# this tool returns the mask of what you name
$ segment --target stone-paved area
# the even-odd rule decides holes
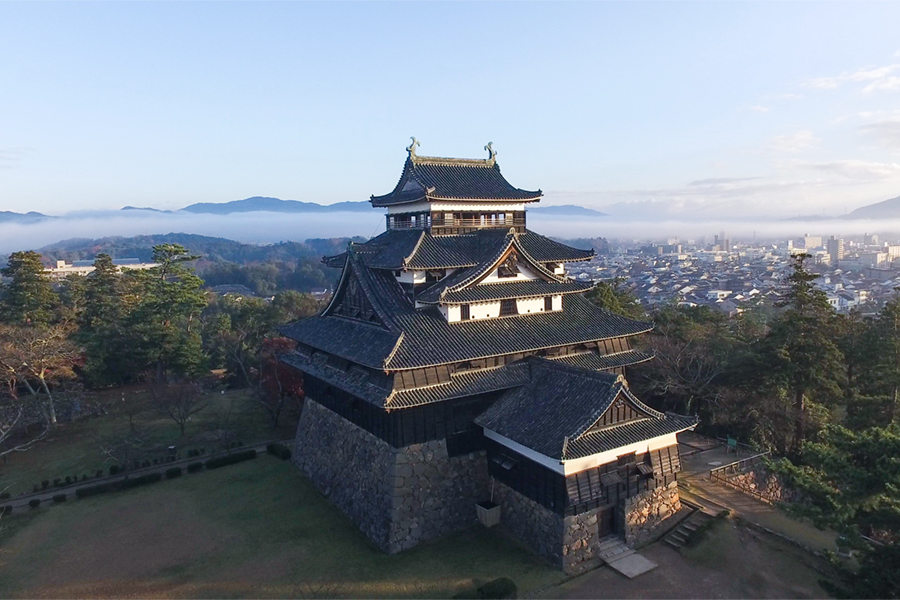
[[[703,506],[710,512],[715,513],[725,508],[732,510],[739,517],[784,536],[814,551],[836,550],[835,540],[836,534],[832,531],[820,530],[809,524],[789,517],[776,507],[756,499],[749,495],[709,479],[709,470],[758,454],[739,447],[737,455],[727,449],[723,443],[711,444],[711,449],[684,456],[689,452],[682,453],[682,471],[679,475],[679,484],[682,497]],[[689,449],[700,447],[695,434]]]

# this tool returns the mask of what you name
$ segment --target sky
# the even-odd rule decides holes
[[[0,209],[61,215],[75,211],[117,209],[127,205],[174,209],[196,202],[223,202],[258,195],[324,203],[359,200],[390,191],[399,177],[410,135],[419,138],[421,155],[485,157],[484,144],[493,141],[504,176],[516,187],[544,190],[543,204],[579,204],[624,218],[703,220],[835,215],[900,194],[900,2],[432,3],[195,2],[0,2]]]

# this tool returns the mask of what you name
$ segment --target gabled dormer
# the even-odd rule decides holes
[[[519,241],[519,233],[510,229],[506,242],[494,256],[476,266],[459,270],[441,280],[416,296],[417,308],[436,304],[449,323],[551,312],[563,310],[563,295],[583,292],[591,287],[587,284],[571,281],[550,271],[532,257]]]

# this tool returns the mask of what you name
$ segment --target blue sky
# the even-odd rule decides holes
[[[35,210],[52,214],[135,205],[174,209],[195,202],[223,202],[257,194],[325,203],[367,198],[390,190],[399,175],[410,135],[420,138],[419,154],[479,157],[486,142],[493,141],[504,173],[515,186],[546,191],[545,204],[583,204],[620,215],[704,218],[841,214],[858,206],[900,195],[900,3],[306,3],[5,3],[0,3],[0,210]]]

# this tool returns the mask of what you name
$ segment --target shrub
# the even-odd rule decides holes
[[[158,465],[158,459],[156,458],[154,458],[152,462],[153,464],[154,465]]]
[[[119,465],[111,465],[109,468],[109,473],[111,476],[116,475],[119,473],[120,469]]]
[[[145,460],[142,464],[143,468],[147,468],[151,466],[151,464],[149,460]]]
[[[13,508],[11,505],[7,505],[1,508],[0,510],[0,514],[2,514],[5,516],[10,515],[12,512]]]
[[[6,500],[10,498],[11,496],[10,492],[4,491],[5,492],[0,492],[0,500]]]
[[[85,481],[89,479],[89,475],[87,474],[83,474],[82,479],[80,480]]]
[[[160,481],[163,476],[159,473],[150,473],[131,478],[127,478],[119,483],[119,488],[124,490],[143,485]]]
[[[186,469],[188,473],[194,473],[199,471],[203,469],[203,462],[195,462],[187,465]]]
[[[517,597],[517,586],[510,578],[502,577],[489,582],[478,588],[482,598],[489,599],[504,599],[511,598],[513,599]]]
[[[48,488],[50,484],[49,480],[43,480],[41,483],[42,488],[44,489]]]
[[[133,468],[135,469],[139,469],[141,466],[141,462],[138,460],[134,460],[133,463]]]
[[[80,488],[75,491],[76,497],[80,499],[81,498],[87,497],[107,492],[110,490],[110,485],[105,483],[96,485]]]
[[[57,494],[52,497],[53,502],[58,503],[65,502],[67,498],[65,493],[61,494]]]
[[[256,458],[256,453],[255,448],[251,450],[249,450],[207,460],[205,464],[207,469],[213,469]]]
[[[182,475],[182,471],[181,467],[174,467],[166,470],[165,475],[167,479],[171,479],[179,477]]]
[[[40,499],[34,499],[30,500],[28,504],[32,509],[36,508],[40,505],[41,501]]]
[[[291,458],[291,453],[290,449],[283,444],[279,443],[271,443],[267,445],[267,453],[271,454],[283,460],[287,460]]]
[[[40,491],[40,486],[37,484],[36,483],[33,487],[33,493],[36,493]]]
[[[98,478],[103,477],[104,473],[102,470],[98,470],[95,476]]]
[[[65,483],[66,485],[70,485],[72,483],[72,479],[70,476],[66,476],[65,479]]]

